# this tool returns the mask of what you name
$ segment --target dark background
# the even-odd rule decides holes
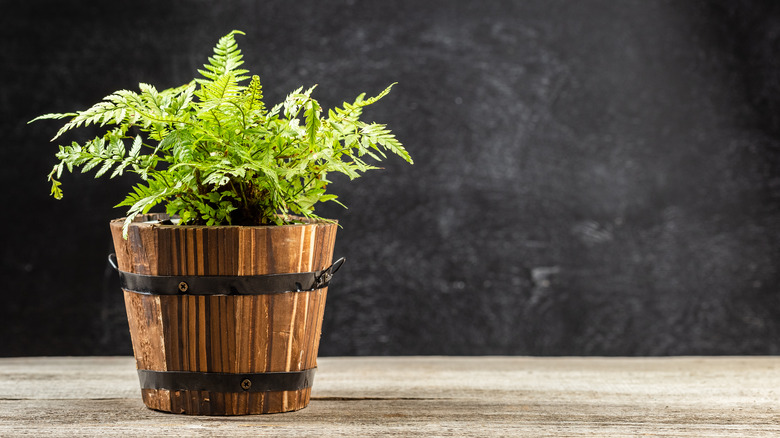
[[[118,88],[135,89],[139,81],[165,88],[188,82],[205,61],[218,38],[236,28],[248,34],[238,38],[248,68],[262,78],[267,103],[274,104],[298,86],[319,84],[315,95],[327,108],[398,82],[392,93],[368,112],[369,119],[388,123],[416,160],[414,167],[395,157],[351,185],[339,180],[331,187],[351,209],[325,204],[318,213],[341,220],[336,254],[349,260],[330,288],[321,344],[321,355],[448,354],[601,355],[780,354],[780,65],[780,12],[778,2],[605,0],[567,1],[149,1],[78,2],[29,0],[4,2],[0,26],[0,185],[3,195],[0,312],[0,355],[86,355],[131,354],[119,283],[105,261],[111,247],[107,220],[124,215],[114,208],[134,180],[93,180],[90,174],[63,177],[64,201],[49,199],[47,177],[57,145],[49,143],[60,122],[24,123],[41,113],[83,110]],[[86,139],[96,133],[88,129],[70,139]]]

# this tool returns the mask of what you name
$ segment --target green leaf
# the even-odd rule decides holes
[[[315,100],[311,99],[306,102],[307,108],[305,112],[306,128],[307,137],[310,145],[314,146],[317,142],[317,133],[321,126],[320,118],[321,108]]]
[[[58,181],[52,178],[51,180],[52,184],[51,189],[51,194],[54,198],[59,200],[63,198],[63,193],[60,187],[61,183]]]
[[[136,157],[139,155],[142,145],[142,141],[143,141],[142,137],[139,135],[135,137],[135,138],[129,154],[132,157]]]
[[[114,164],[114,162],[110,161],[105,161],[100,168],[96,173],[94,177],[97,178],[101,176],[111,169],[111,168]]]

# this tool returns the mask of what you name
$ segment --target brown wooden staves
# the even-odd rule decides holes
[[[149,295],[123,291],[135,356],[138,369],[162,371],[185,371],[235,373],[253,373],[306,370],[315,367],[327,289],[266,295]],[[127,240],[122,238],[123,219],[112,220],[111,228],[119,269],[126,272],[149,275],[257,275],[317,271],[331,265],[337,225],[323,222],[273,227],[244,227],[240,226],[208,227],[162,225],[145,222],[165,218],[161,215],[146,215],[137,219],[130,227]],[[169,412],[202,415],[237,415],[293,411],[306,407],[310,399],[311,388],[294,391],[227,393],[142,389],[143,402],[150,408]]]

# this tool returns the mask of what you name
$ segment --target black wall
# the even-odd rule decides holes
[[[131,354],[119,283],[105,261],[111,247],[107,221],[124,213],[113,208],[134,180],[93,180],[91,175],[64,176],[65,200],[49,199],[47,177],[57,145],[48,143],[59,122],[24,123],[39,114],[84,109],[113,91],[146,82],[165,88],[188,82],[205,61],[217,39],[234,28],[248,33],[238,39],[249,69],[262,77],[267,101],[274,104],[297,86],[319,84],[315,96],[328,106],[399,83],[367,116],[389,125],[417,160],[412,167],[395,158],[350,185],[339,179],[332,188],[351,209],[326,204],[318,213],[341,219],[336,254],[349,259],[330,289],[321,349],[322,355],[447,354],[597,355],[780,354],[780,80],[780,12],[777,2],[599,1],[189,1],[77,2],[28,0],[4,2],[0,26],[0,185],[3,195],[0,312],[0,355]],[[95,134],[88,128],[76,140]]]

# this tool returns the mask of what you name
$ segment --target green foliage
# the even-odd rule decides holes
[[[49,174],[52,195],[59,200],[63,196],[60,180],[63,170],[86,172],[96,168],[95,178],[106,175],[112,178],[127,171],[137,174],[141,180],[118,206],[128,207],[126,226],[138,214],[144,214],[158,204],[165,205],[168,214],[180,216],[182,223],[213,225],[226,224],[261,225],[287,223],[291,214],[315,219],[314,207],[317,202],[336,201],[336,195],[326,193],[329,172],[342,173],[353,179],[374,167],[364,159],[382,160],[388,150],[412,164],[412,158],[385,125],[360,121],[362,109],[387,95],[393,85],[368,100],[363,93],[352,102],[328,111],[325,118],[320,104],[310,96],[314,88],[294,90],[284,101],[268,110],[264,104],[260,78],[239,67],[244,63],[234,37],[242,32],[234,31],[219,40],[200,77],[180,87],[158,91],[154,86],[141,83],[138,91],[118,90],[88,109],[73,113],[43,115],[33,120],[70,118],[52,140],[75,128],[91,125],[112,128],[103,134],[82,144],[76,142],[60,147],[56,157],[59,161]],[[249,79],[248,86],[240,85]]]

